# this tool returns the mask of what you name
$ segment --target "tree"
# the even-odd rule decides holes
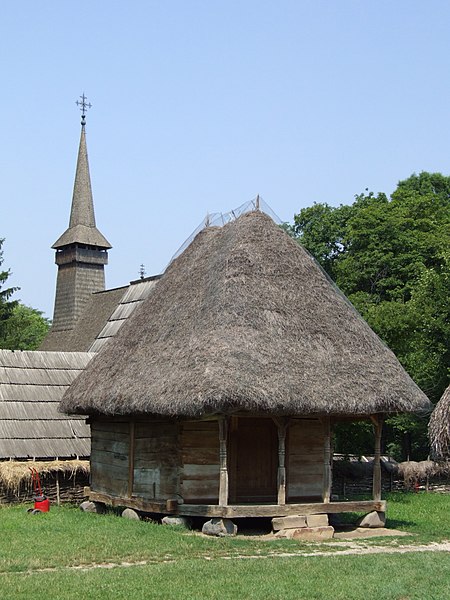
[[[12,287],[2,289],[10,274],[10,270],[0,271],[0,348],[15,350],[32,350],[37,349],[48,331],[50,324],[49,320],[43,317],[41,312],[30,307],[25,306],[17,300],[9,300],[13,293],[20,288]],[[0,239],[0,267],[3,262],[3,258],[2,245],[5,239]]]
[[[50,324],[50,320],[44,317],[42,312],[19,303],[14,308],[12,314],[5,323],[0,341],[0,347],[5,349],[18,350],[37,350],[49,330]]]
[[[394,352],[408,372],[433,402],[437,401],[449,382],[450,317],[449,313],[450,281],[449,269],[450,225],[450,177],[423,172],[400,182],[389,199],[383,192],[377,195],[367,191],[355,197],[355,202],[350,206],[332,207],[326,204],[317,204],[301,210],[295,217],[292,229],[296,238],[312,253],[372,327]],[[405,457],[423,456],[427,449],[425,421],[411,417],[401,416],[388,420],[388,435],[392,446]]]
[[[6,322],[11,316],[14,309],[17,304],[17,301],[9,301],[10,296],[19,288],[11,287],[2,290],[2,287],[7,280],[10,274],[9,270],[4,271],[0,271],[0,339],[1,339],[4,326]],[[3,263],[3,254],[2,247],[4,240],[0,238],[0,268]]]

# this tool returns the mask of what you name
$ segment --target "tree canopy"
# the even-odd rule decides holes
[[[423,172],[400,182],[390,197],[383,193],[376,194],[368,191],[356,196],[353,204],[335,207],[323,203],[302,209],[295,217],[291,232],[315,257],[348,297],[371,326],[395,353],[407,371],[433,402],[437,401],[449,383],[450,351],[450,200],[450,178],[438,173]],[[411,440],[411,432],[425,428],[412,417],[397,417],[390,421],[397,433],[401,432],[405,455],[426,453],[426,439],[421,433],[414,436],[415,442]]]
[[[15,287],[3,288],[10,274],[9,270],[0,271],[0,348],[15,350],[32,350],[37,349],[48,331],[50,324],[48,319],[44,318],[42,312],[22,304],[17,300],[10,300],[11,296],[20,288]],[[3,262],[3,257],[2,246],[5,239],[0,239],[0,267]]]

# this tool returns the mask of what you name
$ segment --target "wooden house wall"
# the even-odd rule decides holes
[[[181,450],[180,493],[185,503],[202,503],[217,504],[219,492],[219,431],[217,421],[205,421],[203,422],[184,422],[181,427]]]
[[[287,441],[287,498],[289,502],[297,499],[318,498],[322,496],[324,469],[324,435],[322,423],[317,419],[294,419],[289,426]]]
[[[175,498],[178,492],[178,480],[179,458],[178,435],[179,425],[173,421],[146,421],[136,421],[134,435],[134,459],[133,482],[133,495],[152,500],[161,500]]]
[[[129,421],[108,420],[91,420],[91,489],[95,491],[122,497],[128,495],[129,467],[130,429]]]

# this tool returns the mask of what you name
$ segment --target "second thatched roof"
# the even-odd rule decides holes
[[[450,384],[437,404],[431,416],[429,424],[429,435],[431,443],[432,452],[435,457],[439,459],[450,459]]]
[[[186,250],[173,261],[151,295],[138,308],[118,333],[66,392],[60,408],[65,411],[114,415],[146,413],[177,416],[199,415],[236,410],[260,411],[273,414],[364,415],[386,412],[411,412],[430,409],[430,402],[406,373],[394,355],[380,340],[322,271],[309,254],[262,212],[250,212],[221,228],[207,228],[200,232]]]

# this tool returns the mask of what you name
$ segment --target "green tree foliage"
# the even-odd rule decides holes
[[[33,350],[39,347],[49,328],[50,323],[49,320],[43,317],[41,312],[32,308],[22,305],[16,300],[9,300],[13,293],[20,288],[12,287],[2,289],[10,274],[10,270],[0,271],[0,348],[15,350]],[[2,244],[4,240],[0,238],[0,267],[3,262]]]
[[[2,288],[10,275],[10,270],[5,270],[0,272],[0,339],[1,337],[3,328],[6,322],[11,316],[15,306],[17,305],[17,301],[10,301],[9,299],[18,288],[11,287],[7,288]],[[2,248],[4,240],[0,238],[0,268],[3,263],[3,253]]]
[[[50,325],[50,321],[44,317],[42,312],[19,303],[14,308],[12,314],[5,324],[0,341],[0,347],[5,349],[18,350],[34,350],[38,348],[49,330]]]
[[[349,298],[371,326],[395,353],[408,372],[433,402],[437,401],[449,382],[450,350],[450,177],[423,172],[400,182],[389,199],[383,192],[377,195],[367,191],[355,197],[355,202],[350,206],[333,207],[326,204],[315,204],[296,215],[292,229],[294,236],[311,252]],[[388,420],[388,442],[405,457],[423,456],[428,451],[425,430],[426,422],[411,416],[400,416]]]

